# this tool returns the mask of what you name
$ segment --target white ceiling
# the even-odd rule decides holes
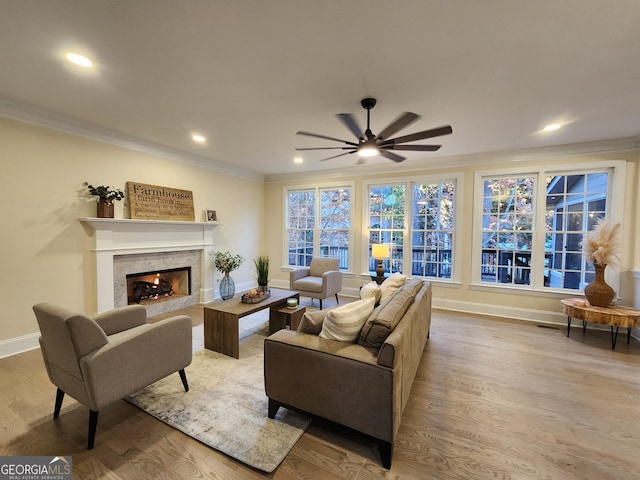
[[[331,146],[335,143],[294,135],[299,129],[353,141],[352,135],[335,117],[336,113],[355,113],[363,126],[367,115],[358,102],[365,96],[377,97],[378,103],[371,113],[374,134],[406,110],[423,116],[399,135],[450,124],[455,133],[422,143],[443,143],[438,153],[407,152],[408,164],[425,164],[444,157],[636,137],[640,134],[640,0],[227,0],[0,0],[0,113],[18,116],[23,112],[101,134],[111,135],[167,149],[179,156],[261,176],[354,166],[356,159],[352,155],[321,163],[324,152],[303,152],[304,164],[294,166],[295,147]],[[97,68],[89,73],[64,61],[64,54],[71,50],[90,56]],[[548,123],[565,123],[565,128],[545,135],[539,131]],[[194,144],[189,132],[198,131],[209,139],[205,146]],[[373,163],[394,165],[386,159],[373,159]]]

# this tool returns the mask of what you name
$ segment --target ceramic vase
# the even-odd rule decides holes
[[[225,272],[225,274],[220,283],[219,290],[222,300],[227,300],[233,297],[235,293],[235,284],[233,280],[229,275],[229,272]]]
[[[614,297],[615,293],[612,287],[611,287],[605,282],[604,275],[606,265],[594,264],[595,270],[595,277],[593,281],[584,288],[584,293],[586,298],[592,306],[596,306],[605,307],[609,306]]]

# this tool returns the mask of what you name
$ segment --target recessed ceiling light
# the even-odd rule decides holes
[[[303,163],[303,159],[301,157],[297,157],[293,159],[294,163],[299,164]]]
[[[194,133],[193,135],[192,133],[192,138],[195,142],[200,143],[204,143],[206,142],[206,138],[200,134]]]
[[[87,68],[93,67],[93,64],[90,59],[82,55],[74,53],[68,53],[66,56],[67,60],[76,65],[81,66]]]
[[[553,131],[560,129],[562,126],[559,124],[549,124],[542,129],[546,132]]]

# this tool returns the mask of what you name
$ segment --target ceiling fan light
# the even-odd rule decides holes
[[[378,155],[379,153],[378,149],[374,147],[365,147],[358,149],[358,155],[361,157],[372,157]]]

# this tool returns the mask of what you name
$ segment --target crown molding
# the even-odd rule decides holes
[[[19,121],[49,128],[71,134],[76,135],[125,148],[214,171],[258,182],[264,182],[264,175],[236,167],[227,163],[173,149],[156,143],[129,136],[91,124],[79,121],[72,118],[0,97],[0,115]]]
[[[320,177],[325,178],[338,178],[384,174],[395,174],[421,170],[432,170],[444,168],[459,168],[479,164],[533,161],[550,158],[592,154],[603,154],[630,151],[640,152],[640,136],[634,136],[607,140],[522,149],[473,153],[473,154],[443,156],[417,160],[407,160],[401,163],[392,163],[376,165],[364,165],[333,169],[270,175],[265,175],[265,183],[272,183],[312,179]]]

